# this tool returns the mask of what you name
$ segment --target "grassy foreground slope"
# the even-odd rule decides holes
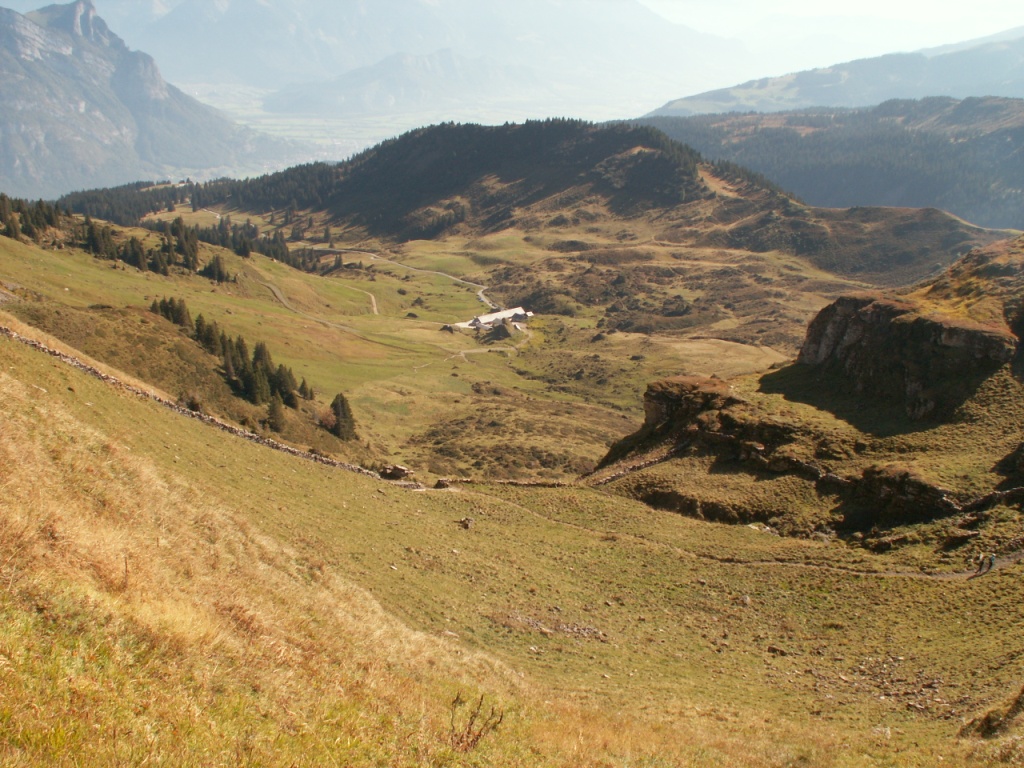
[[[472,486],[459,491],[413,492],[249,444],[108,385],[37,351],[3,337],[0,358],[4,428],[0,432],[2,613],[0,636],[0,746],[5,764],[324,765],[920,765],[981,763],[1018,752],[1013,737],[983,744],[957,737],[963,719],[1007,704],[1022,673],[1020,656],[1007,641],[1022,620],[1016,567],[976,580],[926,578],[896,557],[882,558],[835,544],[778,539],[755,531],[699,523],[581,488],[533,489]],[[454,748],[472,707],[449,707],[457,695],[505,712],[501,726],[466,753]],[[4,314],[3,325],[34,333]],[[474,518],[468,531],[455,521]]]

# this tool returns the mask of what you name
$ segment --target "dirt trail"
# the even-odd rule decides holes
[[[371,307],[371,314],[379,316],[380,314],[376,296],[372,292],[349,285],[346,284],[341,286],[348,290],[361,293],[369,298]]]
[[[775,559],[750,560],[729,556],[720,557],[683,550],[673,545],[660,542],[647,537],[634,535],[616,530],[612,531],[594,528],[564,521],[521,505],[499,496],[494,496],[483,491],[474,490],[466,492],[506,504],[540,520],[598,536],[614,536],[642,543],[647,546],[670,550],[675,554],[723,566],[774,567],[802,569],[831,572],[843,575],[870,578],[902,579],[924,581],[969,581],[1024,561],[1024,550],[1018,550],[997,558],[994,567],[980,573],[972,569],[960,572],[933,573],[918,571],[887,571],[865,570],[847,566],[779,560]]]
[[[490,300],[486,295],[488,287],[444,272],[413,267],[386,257],[378,253],[355,249],[319,249],[326,253],[331,254],[352,253],[364,255],[375,261],[379,261],[414,272],[439,276],[451,280],[456,283],[479,289],[477,293],[478,299],[491,309],[499,309],[499,305]]]
[[[418,268],[385,257],[378,253],[357,249],[316,249],[328,255],[345,253],[364,255],[375,261],[379,261],[417,273],[440,276],[459,284],[479,289],[476,294],[479,301],[492,310],[497,310],[501,308],[486,296],[488,287],[441,271]],[[289,310],[327,326],[336,328],[355,335],[364,340],[371,341],[364,335],[349,327],[329,322],[303,312],[294,307],[277,287],[270,283],[261,283],[270,289],[278,301]],[[450,355],[445,361],[459,358],[467,362],[467,355],[485,354],[492,351],[501,352],[518,353],[521,347],[531,339],[530,331],[526,331],[524,341],[512,346],[491,347],[486,349],[444,350]],[[352,288],[370,297],[373,315],[379,315],[376,297],[371,293],[362,289]],[[428,363],[412,369],[417,371],[427,368],[434,363]]]
[[[288,310],[300,316],[327,327],[337,329],[352,335],[366,342],[390,348],[402,348],[394,344],[390,344],[373,339],[351,327],[329,321],[301,310],[292,305],[280,289],[272,283],[266,282],[259,283],[269,289],[277,301]],[[374,300],[374,309],[376,305]]]

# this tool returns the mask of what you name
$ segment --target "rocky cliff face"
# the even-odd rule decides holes
[[[82,0],[66,5],[53,5],[26,15],[0,8],[0,145],[0,190],[14,196],[51,198],[78,189],[110,186],[137,180],[185,176],[223,175],[229,170],[266,170],[265,162],[283,158],[284,147],[278,142],[258,139],[164,81],[153,59],[144,53],[131,51],[97,14],[91,0]]]
[[[895,529],[925,523],[932,541],[950,551],[979,536],[978,527],[996,507],[1024,503],[1024,445],[1020,444],[1022,369],[1017,332],[1024,328],[1021,292],[1024,281],[1024,237],[974,251],[938,279],[898,299],[871,295],[844,296],[820,312],[811,324],[797,364],[761,377],[756,390],[748,380],[735,386],[717,379],[678,377],[652,383],[645,394],[646,421],[640,430],[614,445],[589,480],[657,508],[719,522],[767,524],[778,532],[802,535],[840,533],[880,551],[914,541],[914,534]],[[912,418],[929,420],[916,426],[879,405],[894,402]]]
[[[811,323],[798,360],[802,364],[831,368],[842,372],[856,391],[901,403],[910,417],[916,419],[947,416],[969,395],[978,382],[1014,358],[1018,341],[1007,329],[940,315],[924,316],[914,303],[867,295],[843,297],[824,309]]]

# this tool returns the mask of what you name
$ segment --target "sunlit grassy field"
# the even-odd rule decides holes
[[[882,556],[838,541],[783,538],[748,527],[710,524],[644,506],[619,484],[589,488],[572,482],[643,421],[642,392],[650,380],[679,373],[737,377],[735,388],[773,419],[795,419],[886,456],[911,456],[930,478],[973,491],[999,480],[979,456],[1015,444],[1016,384],[996,377],[962,423],[930,430],[901,428],[890,415],[835,401],[831,411],[816,408],[821,393],[750,375],[790,358],[792,348],[704,332],[602,333],[598,309],[535,318],[528,332],[497,341],[440,328],[482,312],[474,282],[502,295],[487,279],[494,266],[530,267],[543,280],[560,281],[549,237],[514,231],[494,237],[407,244],[376,259],[349,253],[366,268],[308,275],[269,260],[220,252],[237,280],[219,285],[183,272],[165,277],[98,260],[73,248],[45,251],[0,237],[1,324],[109,364],[116,376],[144,378],[171,399],[200,386],[209,412],[252,426],[263,414],[232,396],[215,365],[176,327],[147,311],[154,298],[183,297],[192,311],[269,350],[317,389],[316,409],[344,391],[354,410],[359,440],[345,445],[296,417],[284,440],[354,461],[409,463],[425,485],[417,491],[331,468],[250,443],[118,390],[28,347],[0,337],[0,724],[0,762],[12,765],[590,765],[913,766],[1012,763],[1024,760],[1015,722],[986,742],[959,735],[966,720],[1011,705],[1021,684],[1019,564],[967,580],[965,558],[938,552],[929,536]],[[702,493],[826,513],[828,502],[790,477],[767,479],[719,470],[700,457],[654,466],[627,482],[687,482]],[[741,270],[740,256],[650,244],[656,268]],[[760,297],[784,324],[821,306],[824,289]],[[1022,528],[1018,510],[996,508],[985,541],[1009,542]],[[703,296],[696,271],[665,295]],[[518,487],[498,483],[507,478],[556,481],[563,487]],[[470,476],[450,490],[432,490],[434,478]],[[495,730],[479,731],[492,709],[505,717]],[[800,264],[785,258],[771,268],[792,273]],[[808,267],[805,280],[828,282]]]
[[[911,564],[836,544],[780,539],[750,529],[702,524],[583,488],[539,489],[470,485],[454,491],[409,491],[270,451],[127,395],[30,349],[3,339],[0,348],[5,424],[2,437],[4,624],[1,640],[5,763],[104,764],[117,760],[175,764],[551,764],[925,765],[966,763],[989,753],[957,735],[962,720],[1012,697],[1021,663],[1007,641],[1021,624],[1017,566],[974,580],[925,579]],[[461,690],[464,700],[483,694],[507,719],[468,754],[453,749],[450,703]]]

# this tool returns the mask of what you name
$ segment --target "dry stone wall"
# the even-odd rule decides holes
[[[303,451],[224,422],[207,414],[187,409],[175,402],[124,382],[115,377],[105,373],[73,356],[54,349],[40,342],[22,335],[5,326],[0,326],[0,335],[44,353],[65,363],[124,392],[155,402],[182,416],[196,420],[245,440],[294,456],[321,464],[380,479],[378,474],[359,466],[337,461],[319,454]]]

